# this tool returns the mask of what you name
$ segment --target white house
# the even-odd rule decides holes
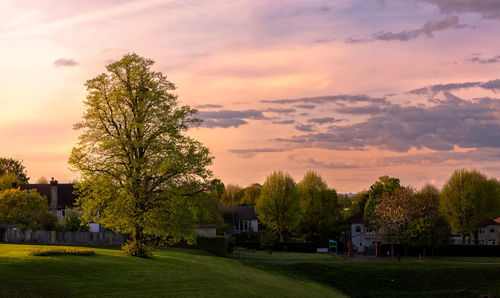
[[[354,250],[360,253],[363,253],[367,251],[367,249],[375,249],[376,242],[379,242],[374,232],[370,228],[365,225],[363,220],[364,212],[362,212],[347,219],[347,223],[350,224],[350,230],[347,232],[350,233],[350,241],[352,242]]]

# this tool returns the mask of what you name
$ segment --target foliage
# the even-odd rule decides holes
[[[12,173],[8,173],[0,176],[0,191],[1,191],[18,187],[16,186],[20,184],[21,184],[21,180],[17,179],[16,175]]]
[[[229,251],[229,240],[228,238],[224,236],[210,237],[204,237],[201,236],[197,237],[197,244],[199,249],[203,250],[221,257],[225,257],[228,255]]]
[[[261,193],[256,205],[256,210],[260,221],[268,227],[278,233],[280,238],[280,241],[283,242],[285,232],[295,227],[297,223],[297,219],[299,212],[299,204],[296,184],[290,176],[281,171],[276,171],[268,177],[262,187]]]
[[[497,217],[500,215],[500,184],[494,179],[488,179],[486,176],[475,170],[469,171],[465,169],[461,169],[454,172],[443,188],[440,198],[440,210],[452,229],[456,233],[461,233],[462,237],[476,231],[482,225],[488,221]]]
[[[78,248],[62,247],[49,247],[47,248],[40,248],[32,249],[30,250],[29,255],[34,256],[53,256],[64,255],[85,256],[91,256],[95,255],[95,252],[91,250]]]
[[[35,184],[48,184],[49,182],[49,180],[45,177],[43,176],[41,177],[37,180],[36,180]]]
[[[210,184],[210,189],[209,194],[211,199],[218,205],[222,200],[223,195],[225,190],[225,186],[224,185],[220,179],[213,179]]]
[[[22,161],[17,160],[12,158],[4,158],[0,157],[0,176],[6,174],[14,174],[18,180],[22,183],[28,183],[29,179],[29,178],[26,171],[24,166],[22,165]]]
[[[378,237],[382,243],[397,243],[403,241],[403,231],[407,229],[408,224],[414,220],[424,217],[429,212],[426,206],[420,204],[413,188],[408,186],[402,186],[397,189],[391,194],[387,192],[383,193],[380,202],[376,205],[372,220],[373,227]]]
[[[430,219],[436,219],[439,215],[439,199],[440,193],[438,189],[434,186],[430,184],[425,184],[422,188],[416,195],[419,203],[427,212],[425,215]]]
[[[314,236],[318,236],[322,239],[327,239],[335,224],[339,217],[339,210],[337,202],[337,195],[335,189],[329,189],[323,178],[313,171],[308,171],[303,178],[301,182],[298,183],[297,188],[300,205],[300,222],[299,226],[301,231],[310,239]]]
[[[192,224],[219,224],[223,223],[223,219],[222,214],[216,202],[212,200],[209,193],[200,193],[193,196],[190,203],[189,208],[192,215],[193,220]]]
[[[417,247],[437,247],[440,243],[441,233],[432,221],[428,217],[423,217],[415,220],[409,223],[407,228],[403,233],[403,238],[406,243],[410,246]]]
[[[362,191],[356,195],[352,198],[351,205],[348,210],[344,213],[344,217],[347,218],[355,215],[365,210],[365,206],[369,198],[369,192],[365,190],[366,191]]]
[[[224,192],[221,198],[220,204],[224,206],[236,206],[240,205],[241,198],[243,197],[243,190],[240,186],[232,184],[229,184],[225,186]]]
[[[274,231],[266,229],[267,230],[263,230],[259,231],[259,243],[261,248],[266,249],[272,252],[272,248],[275,244],[277,239],[276,238],[276,234]]]
[[[49,208],[46,199],[36,192],[37,191],[31,190],[28,194],[26,191],[22,191],[18,189],[11,189],[0,192],[0,223],[10,223],[16,225],[24,231],[28,229],[37,230],[40,226],[42,221]]]
[[[364,212],[364,221],[367,226],[373,227],[373,216],[376,206],[380,201],[383,194],[391,194],[395,192],[400,186],[400,180],[397,178],[392,178],[386,175],[378,178],[380,179],[374,183],[370,188],[369,193],[369,197],[365,205]]]
[[[73,169],[80,172],[82,180],[78,185],[79,197],[77,204],[85,222],[96,221],[106,227],[130,236],[126,248],[131,255],[144,256],[148,253],[147,235],[161,236],[174,241],[194,238],[191,227],[194,218],[190,208],[192,196],[209,189],[211,172],[207,167],[213,161],[207,148],[185,134],[189,128],[199,125],[201,120],[195,117],[196,111],[188,106],[178,106],[177,97],[170,92],[176,88],[163,74],[150,69],[154,62],[134,54],[127,54],[121,60],[106,66],[108,71],[86,82],[88,93],[85,103],[87,109],[83,116],[83,120],[75,125],[75,129],[82,130],[77,147],[73,148],[69,162]]]
[[[40,229],[46,231],[57,231],[61,229],[61,227],[57,217],[48,212],[45,212],[41,218],[40,221]]]
[[[63,219],[61,223],[61,229],[64,231],[88,231],[88,225],[85,225],[82,221],[81,215],[76,211],[72,210],[66,210],[66,215]]]
[[[241,205],[255,205],[260,195],[261,190],[262,186],[257,183],[255,183],[243,189],[243,195],[240,202]]]

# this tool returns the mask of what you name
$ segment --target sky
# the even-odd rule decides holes
[[[178,87],[175,91],[181,103],[196,107],[204,121],[201,127],[191,129],[188,134],[204,143],[214,157],[213,173],[226,184],[237,184],[244,187],[252,183],[261,183],[275,170],[285,170],[298,182],[308,170],[317,171],[338,192],[357,192],[368,188],[380,176],[387,175],[400,178],[402,184],[418,188],[429,182],[440,188],[456,168],[476,169],[491,177],[500,177],[500,40],[500,0],[341,0],[247,1],[105,0],[71,1],[1,0],[0,8],[0,156],[22,159],[32,183],[42,176],[68,182],[79,176],[70,170],[67,161],[79,135],[73,128],[85,110],[84,101],[86,94],[84,83],[105,71],[105,65],[118,60],[125,54],[134,53],[155,60],[153,69],[162,72]]]

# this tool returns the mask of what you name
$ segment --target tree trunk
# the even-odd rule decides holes
[[[474,236],[474,244],[477,245],[478,245],[478,230],[475,230],[473,234]]]
[[[394,245],[395,244],[391,243],[391,257],[394,257]]]
[[[126,253],[131,256],[143,257],[145,258],[149,257],[149,253],[148,244],[144,236],[142,227],[136,226],[133,232],[132,231],[131,239],[124,244],[123,248]]]
[[[465,233],[461,233],[462,243],[463,244],[465,244]]]

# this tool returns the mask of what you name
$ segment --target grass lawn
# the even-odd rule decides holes
[[[28,256],[30,249],[48,246],[0,244],[0,297],[142,297],[161,296],[184,297],[337,297],[342,295],[331,287],[299,277],[289,277],[273,271],[269,272],[234,260],[211,256],[195,250],[177,249],[164,249],[155,251],[153,259],[146,259],[127,257],[119,250],[113,249],[91,248],[97,254],[93,256],[58,256],[46,257]]]
[[[275,252],[269,253],[268,251],[258,250],[253,250],[241,248],[236,247],[234,251],[234,258],[236,259],[258,261],[265,261],[288,262],[321,261],[321,262],[336,261],[350,261],[346,258],[341,256],[336,256],[327,254],[305,253],[283,252]]]
[[[487,265],[463,264],[428,262],[421,263],[415,262],[395,262],[337,262],[319,263],[321,262],[283,264],[254,262],[253,266],[268,271],[272,271],[293,277],[308,279],[335,288],[352,297],[478,297],[482,295],[492,295],[496,297],[500,297],[500,265]]]

